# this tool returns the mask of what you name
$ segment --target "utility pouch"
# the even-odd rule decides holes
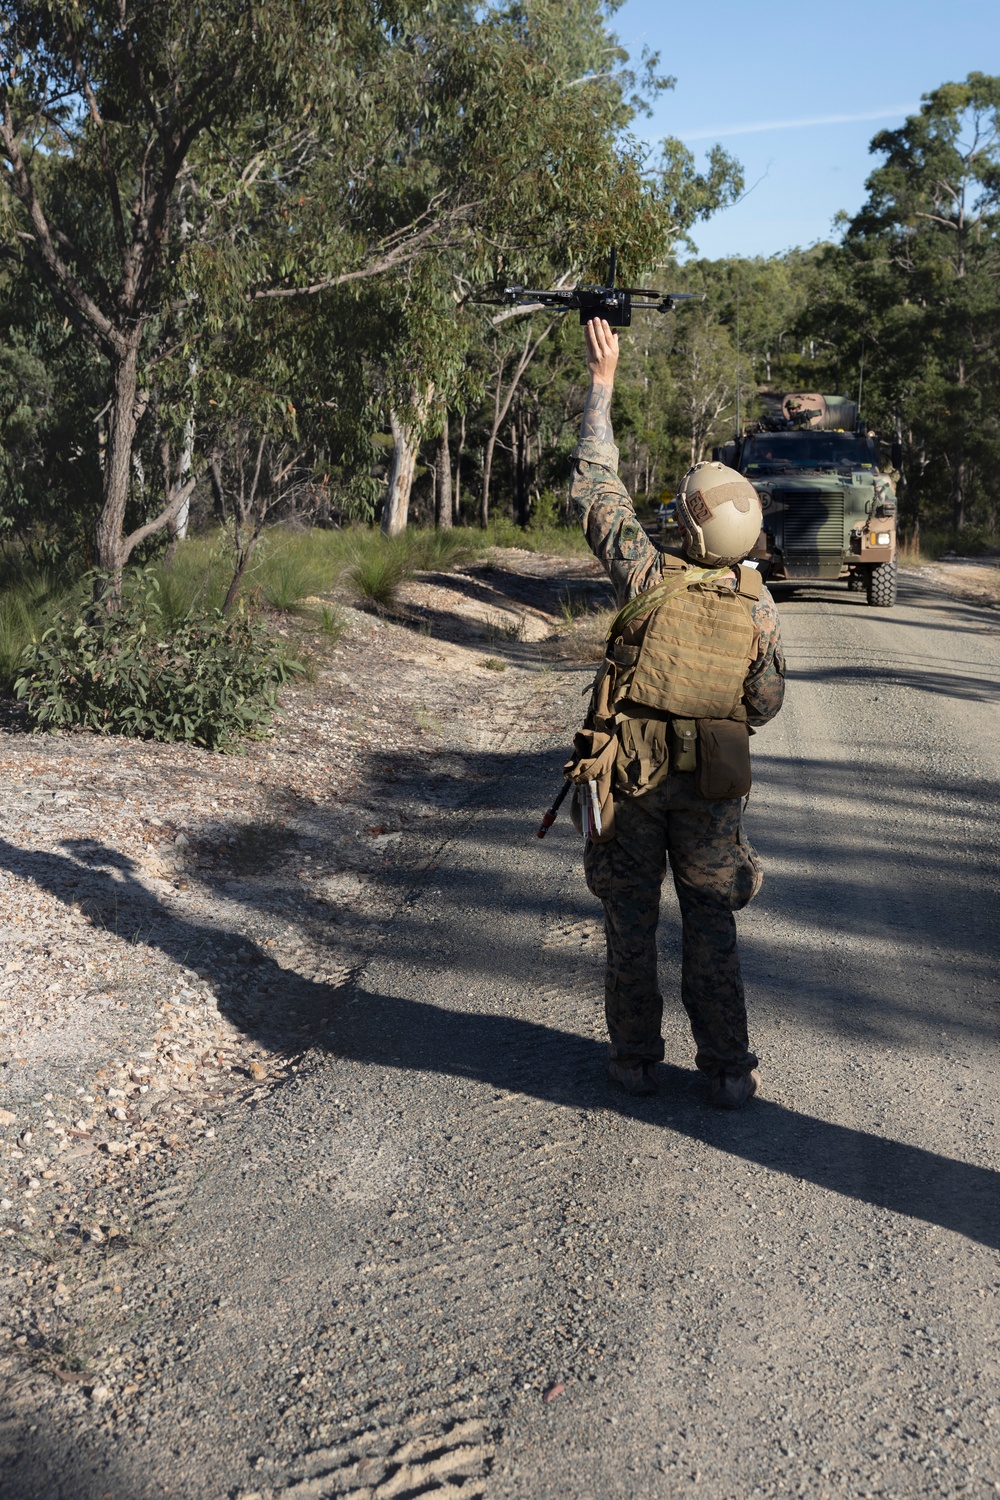
[[[672,773],[695,772],[697,765],[697,732],[698,720],[674,718],[670,722],[670,769]]]
[[[613,772],[618,745],[617,736],[602,731],[582,729],[574,737],[574,756],[564,765],[564,775],[575,784],[571,816],[577,831],[582,833],[584,828],[583,810],[586,806],[593,815],[595,800],[600,826],[599,834],[594,826],[596,820],[588,815],[588,838],[595,843],[609,842],[614,836],[614,805],[612,793]]]
[[[730,719],[698,719],[697,724],[697,765],[695,788],[699,796],[711,801],[740,798],[749,794],[752,782],[749,742],[749,728],[745,721]]]

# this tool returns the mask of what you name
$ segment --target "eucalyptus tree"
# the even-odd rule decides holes
[[[98,354],[104,371],[96,548],[100,565],[115,580],[134,548],[178,515],[194,483],[186,437],[206,374],[205,338],[249,331],[266,304],[313,299],[412,268],[423,257],[461,254],[471,275],[552,239],[577,234],[596,212],[584,187],[589,168],[620,162],[594,150],[593,86],[584,79],[559,78],[539,53],[559,10],[540,5],[544,26],[520,11],[393,0],[348,0],[334,9],[313,0],[225,0],[207,9],[174,0],[0,0],[0,253],[43,285],[58,313]],[[148,452],[136,470],[136,452],[151,442],[163,470],[162,495],[151,507]],[[624,214],[641,189],[635,174],[624,170],[616,197]],[[421,361],[403,347],[393,353],[402,367]]]
[[[809,312],[813,325],[832,329],[843,361],[860,372],[863,360],[866,410],[879,426],[896,431],[903,454],[906,502],[913,522],[929,511],[961,532],[974,510],[995,525],[997,502],[996,472],[1000,456],[1000,240],[1000,79],[975,72],[961,83],[946,83],[925,96],[921,109],[897,130],[876,134],[870,150],[885,159],[868,178],[868,201],[847,228],[842,252],[828,257],[826,284],[818,289]],[[941,515],[940,497],[946,498],[948,516]]]

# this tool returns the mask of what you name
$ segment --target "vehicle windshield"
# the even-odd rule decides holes
[[[831,469],[873,468],[875,464],[874,448],[869,438],[863,434],[819,431],[795,431],[791,432],[759,434],[747,440],[743,455],[743,471],[748,474],[775,472],[790,468]]]

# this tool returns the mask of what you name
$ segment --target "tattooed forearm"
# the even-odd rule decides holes
[[[613,444],[614,438],[610,412],[613,389],[613,384],[591,382],[585,402],[581,427],[581,440],[591,438],[601,442]]]

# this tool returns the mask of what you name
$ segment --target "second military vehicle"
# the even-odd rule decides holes
[[[764,529],[755,556],[760,558],[771,582],[844,579],[851,589],[866,591],[868,604],[885,608],[895,604],[897,579],[896,503],[889,477],[879,472],[876,440],[859,428],[857,404],[844,397],[794,393],[783,397],[761,396],[765,414],[737,439],[714,450],[713,456],[749,477],[761,499]]]

